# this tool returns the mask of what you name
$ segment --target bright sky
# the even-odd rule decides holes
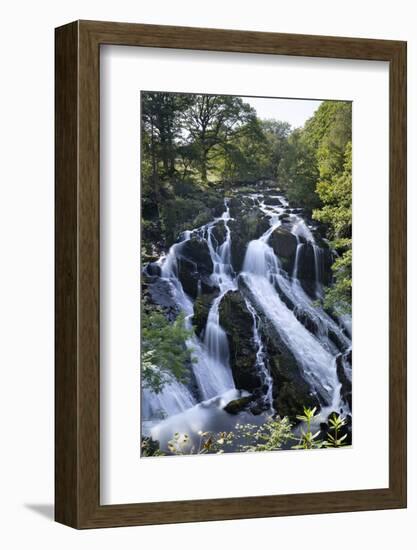
[[[310,118],[322,102],[315,100],[290,99],[242,97],[243,101],[250,104],[256,111],[259,118],[264,119],[273,119],[288,122],[294,128],[303,126],[307,119]]]

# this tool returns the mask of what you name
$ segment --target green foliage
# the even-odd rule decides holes
[[[347,445],[343,442],[347,439],[347,433],[340,437],[340,431],[346,424],[346,420],[341,416],[334,413],[329,419],[329,423],[330,429],[327,435],[327,440],[323,445],[330,447],[336,447],[336,448]],[[333,434],[331,432],[332,430]]]
[[[227,450],[241,452],[260,452],[281,450],[289,442],[296,439],[293,433],[293,426],[287,417],[271,417],[261,426],[248,423],[236,425],[233,431],[216,433],[208,431],[198,431],[199,440],[197,444],[193,443],[188,434],[175,433],[168,443],[168,449],[171,454],[176,455],[205,454],[211,453],[222,454]],[[346,419],[335,413],[329,418],[329,428],[326,441],[320,438],[321,431],[312,432],[312,424],[317,420],[316,407],[312,408],[304,407],[304,414],[297,416],[298,421],[305,423],[297,443],[290,448],[304,450],[331,447],[339,448],[346,445],[347,433],[341,436],[341,431],[346,425]]]
[[[166,237],[167,244],[170,246],[176,239],[183,230],[187,229],[198,213],[203,216],[202,220],[209,220],[212,218],[210,209],[205,204],[198,200],[190,198],[177,197],[164,201],[161,206],[161,227]]]
[[[160,456],[164,456],[165,454],[159,449],[159,445],[158,441],[153,440],[151,437],[142,437],[141,448],[141,454],[143,457]]]
[[[313,210],[313,218],[325,225],[328,239],[339,256],[333,266],[334,281],[325,293],[324,305],[338,314],[351,311],[351,255],[352,177],[351,106],[350,102],[324,101],[302,128],[292,130],[288,123],[274,120],[260,120],[253,109],[241,97],[233,96],[147,92],[142,94],[142,211],[143,221],[142,246],[145,258],[152,258],[158,246],[170,246],[182,231],[203,225],[219,214],[223,194],[233,195],[233,187],[266,178],[276,180],[280,188],[286,193],[291,205]]]
[[[186,340],[192,335],[192,331],[188,330],[184,327],[184,313],[179,315],[174,322],[168,321],[161,311],[146,311],[143,307],[142,314],[142,345],[141,356],[142,362],[141,366],[144,385],[156,393],[162,391],[164,384],[174,377],[180,381],[186,381],[187,375],[186,362],[192,360],[192,352],[185,344]]]
[[[324,445],[322,441],[318,440],[318,436],[320,435],[320,430],[314,433],[313,433],[311,429],[311,425],[317,415],[315,414],[317,409],[316,407],[312,408],[304,407],[304,414],[296,417],[300,421],[305,423],[306,430],[301,429],[301,436],[298,444],[292,447],[294,449],[307,449],[320,448]]]
[[[188,142],[192,141],[194,154],[203,184],[208,182],[209,172],[215,172],[217,159],[234,141],[245,133],[247,125],[256,124],[255,111],[239,97],[233,96],[211,95],[193,95],[189,108],[184,113],[185,128],[188,133]]]
[[[282,418],[278,417],[269,419],[266,423],[261,426],[247,424],[242,426],[238,425],[237,430],[239,436],[254,442],[249,445],[241,444],[239,448],[241,451],[254,452],[272,451],[281,449],[284,444],[293,438],[292,433],[292,425],[287,417]]]
[[[351,309],[352,259],[352,241],[351,237],[352,229],[352,149],[351,142],[347,142],[344,154],[344,164],[341,172],[328,169],[332,164],[329,160],[320,171],[322,177],[317,185],[317,191],[323,203],[322,208],[314,211],[313,216],[317,220],[328,224],[330,236],[333,240],[333,248],[340,250],[340,255],[332,266],[335,282],[333,286],[327,290],[325,297],[325,306],[333,309],[338,313],[349,313]],[[332,156],[327,151],[326,158]]]
[[[317,165],[316,152],[304,138],[302,130],[295,130],[288,138],[286,153],[281,160],[277,170],[278,180],[282,188],[286,191],[289,202],[294,205],[311,209],[320,205],[319,198],[316,192],[316,184],[319,174]]]

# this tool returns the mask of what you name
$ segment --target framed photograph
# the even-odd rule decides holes
[[[395,508],[406,507],[406,42],[84,21],[78,21],[56,29],[56,520],[76,529]]]

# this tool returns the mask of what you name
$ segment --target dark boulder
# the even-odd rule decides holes
[[[281,201],[278,197],[266,197],[265,199],[265,203],[266,205],[277,206],[283,206],[282,202]]]
[[[257,308],[253,301],[254,306],[261,321],[260,326],[269,364],[269,371],[273,380],[273,405],[277,413],[282,417],[287,416],[293,421],[296,421],[296,415],[302,414],[304,406],[311,407],[315,406],[319,409],[322,404],[326,404],[325,396],[318,398],[311,390],[304,378],[303,373],[292,352],[286,344],[278,331],[261,309]],[[242,278],[239,282],[243,292],[250,295],[250,291],[246,286]]]
[[[316,279],[322,285],[326,286],[330,284],[333,276],[331,268],[333,261],[333,253],[323,241],[320,245],[315,245],[310,242],[306,242],[304,246],[300,248],[299,255],[297,278],[299,279],[305,291],[314,298],[315,296],[315,290]],[[318,268],[318,272],[316,274],[316,268]]]
[[[174,320],[178,314],[179,310],[178,306],[172,294],[172,289],[168,281],[158,278],[153,283],[145,285],[142,285],[142,293],[143,301],[151,304],[160,306],[164,311],[166,315],[170,320]]]
[[[336,359],[336,370],[338,379],[341,385],[341,396],[344,401],[348,404],[350,409],[352,409],[352,383],[350,379],[347,375],[345,369],[343,354],[339,354]]]
[[[270,371],[274,382],[273,401],[273,405],[275,409],[280,416],[288,416],[292,421],[296,421],[296,416],[302,413],[304,407],[316,407],[320,408],[320,403],[317,397],[312,393],[308,384],[304,379],[300,369],[294,357],[282,341],[280,343],[276,337],[267,339],[267,350],[269,359]]]
[[[300,321],[307,330],[313,334],[317,335],[319,331],[319,327],[316,321],[312,317],[309,312],[303,309],[295,308],[294,313],[295,317]]]
[[[246,390],[252,392],[262,387],[262,381],[256,366],[256,349],[253,338],[253,318],[247,307],[244,299],[239,291],[231,291],[226,293],[221,302],[219,310],[220,320],[220,324],[225,331],[228,339],[230,354],[230,364],[234,380],[237,388]]]
[[[224,410],[230,414],[236,415],[237,414],[248,407],[249,404],[253,401],[253,397],[251,396],[245,396],[231,401],[222,409]]]
[[[207,243],[204,239],[193,236],[182,244],[180,251],[180,255],[185,258],[196,264],[198,271],[202,273],[211,274],[213,270],[213,265]]]
[[[196,298],[198,294],[200,276],[197,268],[197,264],[185,258],[178,258],[178,277],[181,283],[185,293],[193,298]]]
[[[314,248],[312,244],[309,242],[300,248],[299,254],[298,271],[297,275],[299,280],[304,281],[315,281],[316,274],[315,263],[315,257]]]
[[[225,225],[223,221],[220,221],[214,225],[212,229],[212,235],[216,241],[219,247],[225,240],[227,231]]]
[[[230,216],[237,219],[244,215],[249,210],[254,207],[253,199],[247,196],[243,196],[235,196],[229,200],[228,204]]]
[[[206,325],[209,312],[214,299],[218,296],[219,292],[216,288],[212,293],[208,294],[201,294],[196,300],[194,304],[194,314],[192,319],[192,323],[198,336],[201,334]]]
[[[150,276],[160,276],[161,274],[161,268],[159,264],[155,262],[151,262],[149,263],[148,263],[145,269],[146,269],[146,273]]]
[[[270,226],[269,219],[258,208],[252,208],[238,218],[230,220],[229,225],[231,232],[231,252],[233,268],[237,272],[241,271],[243,264],[246,251],[247,245],[251,240],[257,239],[267,231]]]
[[[344,352],[346,349],[348,344],[346,342],[343,338],[342,335],[330,327],[328,329],[328,336],[331,342],[336,346],[339,351]]]
[[[315,251],[312,243],[308,242],[304,244],[304,246],[300,247],[298,259],[298,264],[297,277],[306,293],[312,298],[316,298],[316,274]]]
[[[186,293],[193,298],[197,297],[204,284],[206,288],[210,286],[210,276],[213,270],[213,265],[207,243],[204,239],[194,236],[182,244],[178,252],[178,277]],[[210,291],[209,287],[206,291]]]
[[[284,227],[281,226],[274,230],[269,239],[268,243],[272,248],[281,261],[283,268],[288,272],[286,273],[291,274],[293,270],[297,246],[297,239],[291,232]]]
[[[278,227],[278,228],[274,230],[269,239],[268,243],[273,249],[276,255],[280,257],[286,258],[290,258],[294,256],[297,248],[297,240],[295,236],[291,233],[282,227]]]

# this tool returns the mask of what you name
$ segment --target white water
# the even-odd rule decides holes
[[[255,366],[260,375],[264,391],[263,402],[271,413],[273,384],[262,339],[262,315],[269,319],[279,336],[292,353],[312,391],[327,405],[322,411],[347,409],[340,397],[340,384],[337,377],[335,362],[340,351],[329,337],[329,331],[334,332],[347,350],[350,345],[348,336],[350,321],[348,316],[341,320],[341,327],[323,311],[305,292],[298,278],[302,251],[307,243],[313,247],[316,298],[322,297],[322,252],[305,220],[292,212],[290,230],[298,241],[291,277],[286,274],[268,241],[274,230],[282,224],[280,218],[288,206],[286,199],[278,194],[282,206],[273,206],[260,202],[259,209],[270,218],[270,228],[259,238],[248,243],[242,272],[235,275],[231,263],[230,211],[226,203],[223,215],[205,226],[183,233],[180,242],[173,245],[166,256],[160,257],[161,278],[167,282],[172,296],[179,309],[184,312],[186,327],[191,328],[194,309],[193,300],[186,294],[178,277],[178,263],[184,243],[193,237],[206,240],[213,265],[210,281],[220,292],[211,305],[202,339],[194,335],[187,343],[194,359],[191,368],[195,385],[184,385],[173,378],[158,395],[144,387],[142,394],[142,415],[144,432],[161,441],[167,442],[174,432],[183,430],[193,436],[196,442],[198,430],[209,430],[211,425],[222,431],[228,429],[243,416],[252,423],[262,422],[263,416],[254,417],[248,413],[242,413],[230,420],[231,415],[222,410],[224,405],[243,394],[235,388],[229,362],[229,349],[227,337],[219,321],[219,309],[222,299],[227,292],[237,290],[239,277],[243,279],[249,292],[244,293],[245,302],[253,318],[253,341],[257,350]],[[298,319],[299,314],[307,315],[315,324],[317,330],[314,335]],[[220,244],[216,241],[214,230],[217,224],[225,229],[224,241]],[[279,295],[278,290],[295,306],[292,311]],[[259,202],[261,194],[253,197]]]
[[[338,352],[328,338],[328,329],[332,328],[342,340],[348,341],[336,323],[321,310],[314,306],[311,300],[304,291],[297,277],[299,256],[303,244],[299,242],[299,237],[303,237],[313,246],[313,250],[318,249],[311,232],[303,220],[297,216],[292,216],[297,220],[291,229],[298,241],[292,282],[281,268],[279,261],[271,247],[267,243],[272,232],[282,224],[278,216],[285,210],[281,207],[268,206],[262,210],[270,216],[271,227],[258,239],[251,241],[248,246],[241,275],[249,291],[255,306],[270,320],[285,344],[295,357],[314,393],[336,410],[340,407],[340,384],[336,374],[335,359]],[[313,335],[296,317],[297,308],[306,312],[316,323],[319,329],[317,335]],[[283,302],[276,289],[276,285],[296,306],[294,312]],[[321,286],[318,280],[319,271],[317,259],[316,264],[316,285],[317,293],[321,292]]]

